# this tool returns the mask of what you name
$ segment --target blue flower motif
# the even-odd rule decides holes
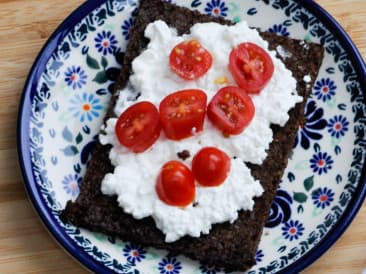
[[[74,90],[81,87],[86,84],[87,75],[86,74],[84,70],[82,70],[80,66],[72,66],[68,68],[67,69],[65,73],[65,80],[68,86],[71,86]]]
[[[328,126],[327,124],[328,130],[332,137],[340,138],[340,137],[345,135],[345,134],[348,130],[349,123],[347,120],[347,118],[341,115],[336,115],[328,121]]]
[[[75,198],[79,195],[80,189],[79,191],[79,186],[82,180],[83,179],[76,174],[72,175],[73,174],[68,174],[70,175],[65,176],[63,180],[62,179],[63,188],[66,192],[66,193],[71,195],[73,197],[71,198]]]
[[[318,208],[322,207],[321,208],[323,209],[331,204],[331,203],[334,199],[334,194],[331,189],[329,189],[326,187],[322,188],[319,188],[313,191],[312,194],[312,198],[314,205]]]
[[[284,36],[289,36],[290,33],[288,31],[286,27],[281,24],[275,24],[270,28],[268,30],[269,32]]]
[[[202,274],[215,274],[221,271],[221,269],[216,267],[212,265],[201,265],[200,268]]]
[[[133,26],[134,22],[133,18],[128,19],[130,20],[126,20],[124,21],[122,27],[121,25],[122,31],[122,33],[126,40],[129,40],[130,36],[130,28]]]
[[[164,257],[160,263],[159,261],[158,269],[160,273],[161,274],[179,274],[181,269],[182,269],[181,263],[175,258],[173,257]]]
[[[202,274],[215,274],[221,271],[220,269],[214,266],[208,265],[201,265],[200,268]]]
[[[256,253],[255,258],[257,263],[261,262],[264,256],[264,254],[262,250],[257,250]]]
[[[101,105],[100,103],[100,99],[96,98],[95,98],[93,94],[88,95],[87,93],[83,93],[82,95],[76,94],[70,101],[71,106],[69,107],[69,111],[73,112],[73,116],[76,117],[80,117],[80,122],[84,122],[86,119],[91,122],[93,119],[99,117],[99,111],[103,109],[102,103]]]
[[[322,108],[317,108],[315,101],[312,100],[307,103],[305,110],[305,115],[306,119],[305,122],[300,125],[300,129],[297,134],[294,146],[295,148],[299,142],[304,149],[308,149],[310,146],[310,140],[319,140],[323,138],[322,134],[318,132],[327,126],[327,121],[323,117],[324,112]]]
[[[319,174],[319,175],[327,173],[328,170],[332,168],[332,165],[334,162],[331,157],[330,155],[329,155],[325,152],[319,152],[315,154],[314,154],[312,158],[310,160],[310,166],[313,170],[313,172],[315,172]]]
[[[135,262],[140,262],[144,259],[146,258],[146,254],[147,252],[140,246],[139,246],[132,244],[131,245],[127,244],[123,250],[123,254],[127,259],[127,261],[133,264],[137,263]]]
[[[335,94],[335,92],[337,87],[334,82],[331,79],[327,78],[322,78],[315,83],[313,90],[313,94],[318,100],[322,100],[324,102],[331,99]]]
[[[207,13],[205,14],[211,15],[217,17],[221,16],[223,17],[227,16],[227,13],[228,9],[224,1],[218,0],[212,0],[206,4],[206,6],[204,10]]]
[[[117,42],[116,38],[115,37],[111,32],[112,31],[105,31],[103,30],[102,32],[97,34],[97,37],[94,39],[95,43],[96,41],[95,46],[98,50],[98,52],[102,52],[103,55],[112,54],[114,53],[117,48],[116,46]]]
[[[277,226],[282,223],[286,222],[290,219],[291,215],[291,209],[292,199],[291,197],[285,190],[279,189],[276,194],[276,196],[271,206],[269,216],[265,225],[265,227],[267,227],[272,228]]]
[[[303,235],[304,227],[302,223],[300,223],[297,219],[296,221],[290,220],[289,222],[285,223],[283,227],[282,228],[282,234],[284,237],[284,238],[289,240],[290,241],[294,240],[295,239],[297,240],[299,237]]]

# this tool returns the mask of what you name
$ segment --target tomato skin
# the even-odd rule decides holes
[[[145,101],[134,104],[126,109],[119,117],[116,124],[115,129],[116,134],[118,139],[121,144],[128,148],[132,151],[136,153],[142,152],[151,147],[160,136],[161,126],[160,117],[157,109],[152,103]]]
[[[195,178],[200,185],[209,187],[218,186],[224,182],[227,177],[231,167],[231,161],[228,155],[224,152],[214,147],[206,147],[197,152],[192,161],[192,171]]]
[[[250,96],[242,89],[238,87],[234,86],[226,86],[228,87],[221,88],[212,99],[209,104],[207,110],[207,114],[209,119],[216,127],[222,131],[224,135],[236,135],[241,133],[254,117],[255,109],[254,105]]]
[[[189,89],[185,90],[181,90],[168,95],[161,102],[159,108],[161,123],[167,138],[174,140],[180,140],[189,137],[193,135],[193,129],[194,127],[196,132],[202,131],[205,117],[207,100],[207,96],[203,91],[196,89]]]
[[[257,45],[253,43],[241,43],[235,48],[231,51],[229,58],[229,69],[231,72],[234,79],[238,85],[249,93],[257,94],[262,90],[272,77],[274,71],[274,67],[273,62],[270,56],[264,49]]]
[[[157,193],[160,200],[169,205],[183,207],[187,206],[193,202],[195,195],[195,181],[193,175],[191,171],[187,166],[182,163],[178,161],[169,161],[163,165],[159,174],[155,188]]]
[[[187,80],[194,80],[204,75],[208,71],[212,64],[212,57],[210,53],[196,40],[192,39],[180,43],[173,48],[170,54],[169,59],[171,69],[180,77]]]

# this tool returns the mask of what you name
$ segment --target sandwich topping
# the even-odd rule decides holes
[[[196,89],[187,89],[172,93],[165,97],[161,102],[159,107],[160,113],[160,117],[166,137],[172,140],[180,140],[191,136],[195,133],[202,131],[205,117],[207,97],[204,91]],[[194,129],[194,132],[191,130]]]
[[[198,40],[187,40],[176,45],[171,52],[169,58],[171,68],[176,74],[184,79],[191,80],[197,79],[206,73],[212,64],[212,55],[204,48],[202,46]]]
[[[212,224],[237,220],[239,210],[253,210],[254,198],[262,195],[263,189],[259,181],[253,178],[245,162],[261,164],[266,157],[266,151],[272,141],[271,124],[284,125],[289,117],[287,112],[303,99],[296,93],[296,81],[280,60],[275,57],[275,53],[268,50],[267,42],[262,39],[257,31],[249,28],[244,21],[232,26],[226,26],[215,23],[203,23],[194,25],[188,34],[180,36],[163,21],[157,21],[148,25],[144,35],[151,40],[148,46],[132,63],[132,70],[127,87],[120,91],[119,98],[115,108],[116,118],[109,119],[100,138],[101,144],[111,144],[110,159],[116,170],[106,175],[102,183],[102,192],[107,195],[117,195],[118,204],[128,213],[139,219],[151,216],[160,230],[164,233],[166,242],[175,241],[186,235],[197,237],[210,231]]]
[[[268,82],[273,75],[274,67],[271,58],[264,49],[253,43],[241,43],[235,48],[231,52],[229,58],[229,68],[232,73],[233,77],[239,86],[249,93],[259,93]]]

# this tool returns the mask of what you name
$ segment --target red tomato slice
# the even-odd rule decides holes
[[[170,205],[183,207],[188,205],[193,202],[195,195],[195,187],[194,178],[192,173],[189,168],[182,163],[177,161],[169,161],[163,165],[157,180],[156,187],[156,191],[160,200]]]
[[[224,152],[214,147],[207,147],[200,150],[194,157],[192,161],[192,170],[193,174],[200,185],[211,187],[212,186],[217,186],[223,183],[227,177],[231,167],[230,157]]]
[[[159,107],[160,117],[164,131],[168,139],[179,140],[193,135],[193,131],[197,132],[202,131],[206,110],[207,96],[203,91],[194,89],[188,89],[175,92],[169,95],[162,100]]]
[[[160,134],[161,128],[161,124],[159,118],[159,114],[157,109],[152,103],[143,101],[135,104],[130,107],[122,113],[117,122],[115,127],[115,131],[118,139],[120,143],[128,148],[134,152],[142,152],[149,148],[158,138]]]
[[[267,52],[262,48],[255,44],[251,43],[242,43],[232,50],[229,57],[229,68],[232,74],[234,79],[238,85],[249,93],[259,93],[265,86],[268,82],[272,76],[274,71],[274,66],[271,58]]]
[[[208,105],[207,112],[208,117],[214,125],[225,134],[223,135],[240,134],[249,123],[254,116],[255,110],[254,105],[250,96],[242,89],[238,87],[234,86],[228,86],[219,90]]]
[[[193,80],[198,78],[205,74],[208,71],[212,64],[212,57],[210,53],[196,40],[190,40],[177,44],[173,49],[170,54],[169,58],[171,69],[179,76],[184,79],[189,80]]]

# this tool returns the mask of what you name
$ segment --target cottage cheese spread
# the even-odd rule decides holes
[[[252,96],[256,115],[242,134],[226,138],[206,119],[203,131],[196,134],[192,137],[179,141],[168,140],[163,133],[154,145],[143,153],[133,153],[119,144],[114,132],[116,118],[108,119],[104,134],[100,135],[101,144],[112,144],[110,159],[115,168],[114,172],[106,175],[102,183],[102,193],[109,195],[117,195],[119,205],[128,213],[139,219],[150,216],[155,220],[156,225],[166,236],[166,242],[176,241],[185,235],[196,237],[210,232],[212,224],[228,221],[235,222],[239,210],[252,210],[254,203],[253,198],[261,195],[263,190],[259,182],[252,177],[248,168],[243,162],[261,164],[266,157],[266,152],[272,140],[271,124],[284,125],[289,117],[287,112],[303,99],[296,93],[296,81],[280,60],[276,58],[274,52],[269,52],[275,67],[274,73],[270,81],[260,93]],[[259,35],[257,31],[249,28],[244,21],[233,26],[226,26],[214,23],[195,24],[188,35],[177,36],[176,30],[170,28],[162,21],[157,21],[148,25],[144,35],[151,40],[148,46],[132,63],[133,72],[126,88],[120,91],[119,98],[115,108],[116,115],[120,115],[124,110],[136,102],[134,100],[139,92],[138,101],[149,101],[158,106],[161,100],[167,95],[178,90],[196,88],[203,89],[207,93],[208,103],[222,85],[236,85],[228,68],[229,53],[238,44],[249,41],[257,44],[268,51],[268,44]],[[183,162],[190,167],[193,155],[205,146],[216,146],[232,157],[230,174],[222,185],[210,188],[197,186],[195,203],[185,208],[169,206],[159,199],[155,191],[155,185],[158,174],[163,164],[171,160],[179,160],[177,153],[187,149],[192,156]],[[169,54],[176,44],[189,39],[197,39],[213,55],[213,64],[209,71],[199,79],[191,81],[184,80],[172,73],[169,64]],[[225,79],[224,83],[216,79]]]

